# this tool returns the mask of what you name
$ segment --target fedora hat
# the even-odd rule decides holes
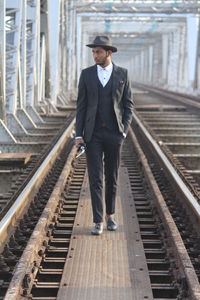
[[[113,52],[117,52],[117,48],[113,46],[112,47],[112,42],[110,38],[111,37],[105,36],[96,36],[92,44],[88,44],[85,46],[92,48],[97,47],[101,47],[107,50],[111,50]]]

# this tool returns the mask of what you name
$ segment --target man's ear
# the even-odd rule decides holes
[[[111,56],[112,52],[111,50],[107,50],[106,53],[107,58],[109,56]]]

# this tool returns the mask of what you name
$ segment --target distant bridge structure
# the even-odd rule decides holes
[[[101,35],[105,34],[110,35],[118,50],[117,54],[113,54],[113,61],[128,68],[132,82],[136,82],[169,90],[196,95],[200,95],[200,1],[182,0],[173,1],[155,0],[96,0],[92,1],[88,0],[0,0],[0,143],[15,142],[15,135],[26,135],[28,129],[35,128],[43,122],[40,113],[57,112],[57,105],[66,106],[71,99],[75,99],[78,79],[82,69],[93,63],[91,52],[85,45],[91,41],[97,34]]]

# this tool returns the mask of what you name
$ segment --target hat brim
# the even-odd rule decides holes
[[[97,45],[99,44],[87,44],[86,46],[90,48],[101,47],[104,49],[109,50],[111,50],[113,52],[117,52],[117,48],[113,46],[101,45],[102,44]]]

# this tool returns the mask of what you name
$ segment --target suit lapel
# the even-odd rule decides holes
[[[98,103],[98,80],[97,71],[97,67],[95,64],[94,66],[91,70],[90,79],[91,89],[93,90],[94,98]]]
[[[112,90],[112,97],[114,102],[116,99],[116,94],[119,81],[120,77],[120,74],[119,69],[114,63],[113,66],[113,75]]]

